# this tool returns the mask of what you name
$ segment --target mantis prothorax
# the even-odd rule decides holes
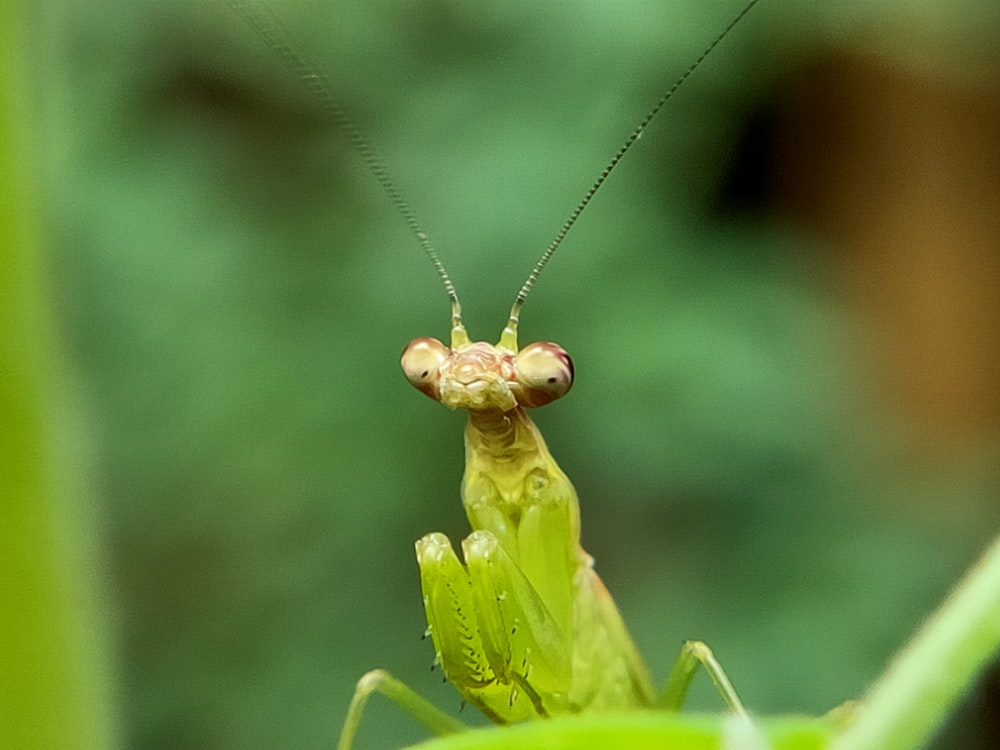
[[[458,296],[443,264],[371,146],[343,112],[315,65],[275,33],[275,24],[264,22],[257,8],[233,1],[236,7],[313,89],[328,112],[346,132],[413,232],[441,278],[451,302],[451,344],[430,338],[417,338],[404,349],[401,367],[412,386],[452,409],[464,409],[470,414],[465,436],[466,462],[461,498],[473,532],[462,541],[463,563],[444,534],[430,533],[415,543],[429,634],[436,651],[435,661],[463,698],[499,724],[573,713],[658,707],[678,711],[698,666],[705,668],[732,712],[746,713],[723,670],[703,642],[686,642],[663,690],[659,694],[613,600],[580,544],[580,511],[575,489],[549,452],[541,435],[526,411],[565,396],[573,382],[573,367],[569,355],[556,344],[544,342],[518,346],[517,333],[520,311],[537,278],[593,196],[675,91],[758,1],[751,0],[660,99],[607,164],[529,274],[517,296],[497,344],[471,340],[463,323]],[[339,748],[350,749],[368,696],[379,691],[397,702],[433,731],[442,735],[464,727],[384,671],[374,670],[359,680],[342,732]]]

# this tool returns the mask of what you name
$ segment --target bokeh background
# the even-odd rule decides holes
[[[998,529],[1000,374],[1000,8],[991,0],[798,3],[764,0],[683,87],[602,190],[556,256],[524,310],[522,340],[556,340],[573,354],[579,378],[570,396],[536,415],[552,450],[581,493],[584,541],[660,681],[685,637],[709,641],[753,711],[820,713],[861,692]],[[447,302],[432,269],[360,159],[284,63],[225,2],[76,1],[39,3],[34,13],[38,126],[53,287],[90,473],[123,747],[139,750],[331,748],[358,676],[381,665],[456,714],[460,700],[430,667],[412,542],[433,529],[460,540],[467,528],[459,500],[463,420],[413,391],[398,372],[398,354],[411,337],[448,334]],[[325,73],[417,212],[457,283],[473,336],[495,339],[522,278],[593,179],[648,108],[739,10],[740,2],[309,2],[272,2],[271,9]],[[937,747],[995,747],[1000,739],[996,671],[969,700]],[[358,746],[387,748],[424,737],[420,726],[376,698]],[[710,687],[698,686],[694,707],[717,709]]]

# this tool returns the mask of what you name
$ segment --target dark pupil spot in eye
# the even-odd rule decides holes
[[[549,377],[547,381],[548,383],[553,384],[557,382],[557,378],[553,376],[554,377]]]
[[[421,376],[422,378],[426,378],[429,376],[429,372],[430,371],[427,370],[423,371]]]

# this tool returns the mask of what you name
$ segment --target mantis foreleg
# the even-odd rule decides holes
[[[462,565],[444,534],[429,534],[416,544],[429,629],[437,650],[437,658],[447,678],[461,690],[464,696],[494,721],[504,723],[569,711],[568,698],[572,680],[571,639],[555,619],[537,591],[491,532],[477,530],[461,544],[466,562]]]

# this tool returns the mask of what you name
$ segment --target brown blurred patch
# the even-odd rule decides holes
[[[841,49],[817,59],[789,90],[778,119],[775,199],[781,212],[831,241],[830,278],[847,305],[859,311],[870,332],[871,352],[883,398],[910,423],[918,455],[948,454],[971,438],[1000,433],[1000,90],[995,84],[974,86]]]

